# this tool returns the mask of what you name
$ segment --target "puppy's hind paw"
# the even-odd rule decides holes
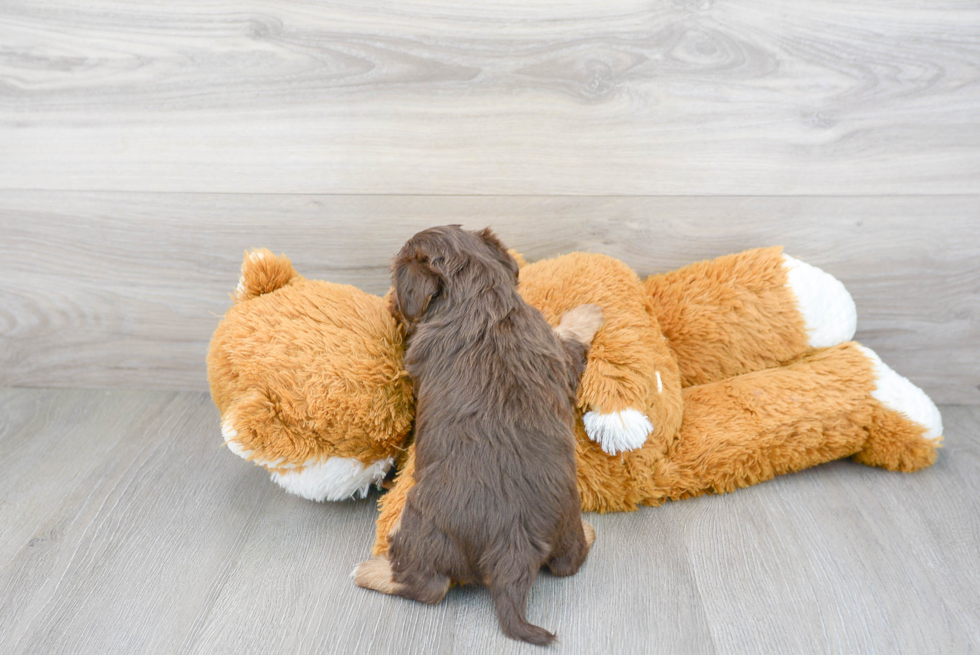
[[[584,304],[571,309],[563,315],[559,325],[555,330],[560,339],[572,339],[586,346],[590,345],[596,333],[602,326],[604,322],[603,310],[596,304]]]
[[[394,582],[392,578],[392,570],[389,560],[383,557],[376,557],[361,563],[355,568],[351,575],[356,585],[363,588],[375,590],[388,594],[398,594],[401,586]]]
[[[583,530],[585,535],[586,545],[591,548],[596,538],[596,534],[595,530],[592,525],[584,521],[582,521]]]

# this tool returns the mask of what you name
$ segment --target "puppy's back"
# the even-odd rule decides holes
[[[493,257],[451,252],[456,236],[439,241],[437,256],[426,250],[423,238],[416,247],[406,243],[408,272],[395,271],[396,289],[393,308],[402,315],[411,332],[405,364],[416,388],[416,485],[408,496],[401,530],[391,540],[395,576],[422,588],[441,576],[463,583],[482,583],[490,586],[501,627],[512,637],[539,644],[549,643],[554,635],[525,621],[526,598],[538,571],[570,529],[583,541],[574,454],[574,396],[584,363],[585,347],[566,349],[540,313],[523,301],[516,289],[516,264],[510,269],[504,260],[511,258],[497,241]],[[481,246],[470,237],[458,237],[476,252]],[[411,281],[403,291],[398,282]]]

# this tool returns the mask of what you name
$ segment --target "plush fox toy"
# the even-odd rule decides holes
[[[770,248],[743,252],[642,279],[619,260],[597,254],[575,253],[520,266],[520,291],[555,326],[565,311],[582,304],[599,304],[607,320],[593,342],[578,398],[577,448],[578,486],[584,511],[625,511],[707,493],[725,492],[848,456],[864,464],[908,472],[932,465],[943,437],[940,413],[926,394],[881,361],[874,352],[852,341],[857,311],[843,284],[825,272]],[[317,501],[362,497],[397,467],[393,488],[382,497],[374,554],[382,554],[414,480],[411,435],[414,406],[412,386],[402,365],[405,334],[388,311],[386,299],[349,286],[309,280],[297,274],[287,258],[259,249],[246,254],[234,303],[214,333],[208,358],[210,390],[222,417],[222,435],[230,450],[266,469],[286,491]]]

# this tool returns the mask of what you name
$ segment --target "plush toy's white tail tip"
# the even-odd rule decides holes
[[[823,270],[784,254],[784,266],[787,270],[788,284],[798,301],[799,308],[804,319],[809,337],[809,346],[813,348],[829,347],[852,340],[855,333],[857,317],[856,308],[853,299],[842,283],[833,276]]]

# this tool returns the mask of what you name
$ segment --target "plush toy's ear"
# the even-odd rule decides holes
[[[396,261],[394,273],[394,293],[391,300],[391,309],[395,317],[411,329],[423,315],[431,302],[441,291],[443,282],[442,276],[420,252],[414,256]]]
[[[477,233],[477,234],[486,244],[495,258],[506,266],[512,273],[516,282],[519,271],[519,265],[515,258],[501,242],[489,227]]]

